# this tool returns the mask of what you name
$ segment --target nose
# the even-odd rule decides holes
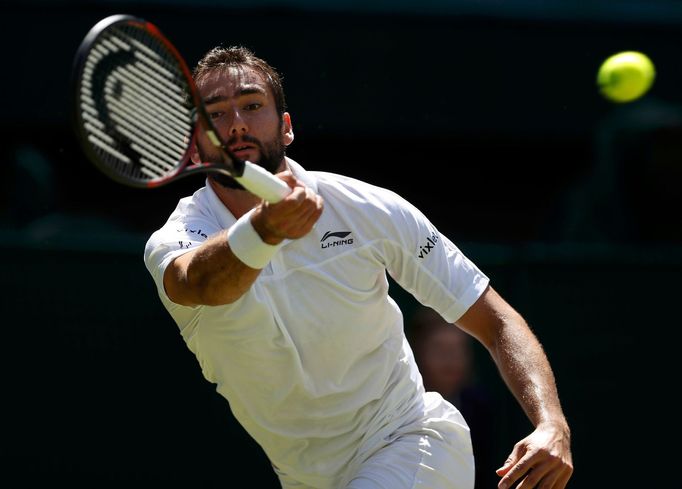
[[[248,132],[248,126],[240,110],[234,110],[229,128],[229,132],[230,136],[237,136]]]

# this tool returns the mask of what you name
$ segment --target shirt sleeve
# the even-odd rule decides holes
[[[163,284],[163,276],[168,265],[177,257],[199,246],[211,236],[221,230],[217,224],[202,216],[184,216],[176,219],[172,217],[163,227],[152,234],[146,244],[144,254],[144,262],[156,285],[160,297],[165,301],[171,302],[166,293]]]
[[[481,295],[489,284],[489,278],[447,237],[440,233],[436,227],[416,208],[403,199],[396,196],[396,208],[392,209],[390,226],[391,236],[385,243],[384,258],[387,271],[394,280],[421,303],[434,309],[449,322],[457,321]]]

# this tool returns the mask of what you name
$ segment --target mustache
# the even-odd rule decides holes
[[[247,143],[251,143],[257,146],[260,151],[264,150],[262,143],[256,138],[248,134],[240,136],[232,136],[225,142],[225,146],[229,147],[235,144],[240,141]]]

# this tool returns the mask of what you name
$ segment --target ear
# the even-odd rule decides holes
[[[191,161],[195,164],[199,164],[201,163],[201,159],[199,155],[198,149],[196,141],[194,141],[191,148],[190,149],[190,157]]]
[[[294,138],[293,128],[292,126],[291,117],[288,112],[284,112],[282,116],[282,132],[283,142],[285,146],[289,145],[293,142]]]

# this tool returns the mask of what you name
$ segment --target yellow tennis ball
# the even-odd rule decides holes
[[[608,57],[600,66],[597,77],[597,83],[603,96],[614,102],[621,103],[631,102],[641,97],[651,88],[656,75],[654,65],[648,56],[640,52],[634,51],[624,51]]]

